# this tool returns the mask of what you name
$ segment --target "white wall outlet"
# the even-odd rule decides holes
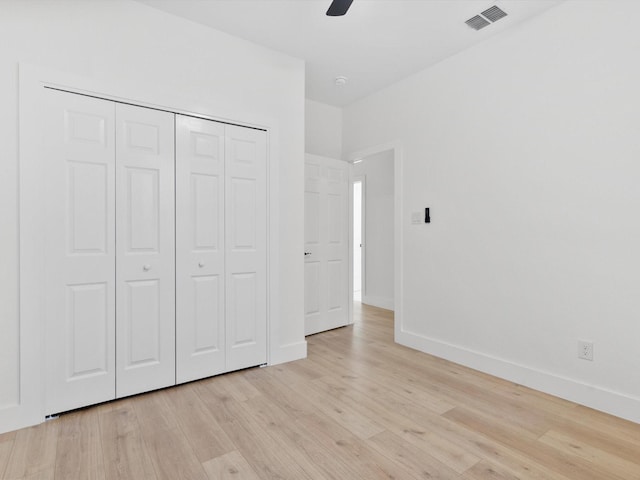
[[[593,342],[585,341],[578,341],[578,358],[586,360],[593,361]]]

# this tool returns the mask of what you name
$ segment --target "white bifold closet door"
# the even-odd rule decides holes
[[[46,413],[51,414],[175,384],[174,141],[174,114],[49,89],[43,111],[43,127],[46,157],[43,161],[44,190],[42,200],[46,213],[45,317]]]
[[[46,209],[45,321],[46,413],[51,414],[259,364],[266,363],[267,313],[267,170],[266,132],[49,89],[42,119],[46,154],[42,166],[46,187],[41,200]]]
[[[115,398],[115,154],[115,103],[53,90],[47,90],[47,103],[42,110],[45,152],[42,162],[44,185],[42,204],[46,211],[46,222],[44,229],[46,250],[44,271],[45,289],[45,329],[46,414],[53,414]]]
[[[266,186],[266,132],[207,120],[176,115],[176,194],[177,298],[176,335],[177,383],[266,363],[266,302],[267,269],[266,256],[267,195]]]
[[[226,284],[226,370],[230,371],[266,363],[267,305],[267,240],[266,139],[266,131],[227,125],[225,144],[225,234],[226,264],[225,268]]]
[[[224,124],[186,116],[178,115],[176,119],[176,282],[177,288],[176,307],[177,311],[176,334],[176,381],[181,383],[225,372],[225,360],[224,229]]]
[[[117,361],[116,394],[120,397],[164,387],[175,384],[175,270],[174,205],[174,114],[161,111],[117,103],[116,108],[116,280],[116,357]]]

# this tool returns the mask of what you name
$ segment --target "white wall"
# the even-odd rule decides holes
[[[279,230],[280,314],[272,320],[271,359],[276,362],[302,357],[306,351],[303,327],[303,254],[304,66],[303,62],[161,12],[144,5],[126,0],[80,2],[76,1],[18,1],[4,0],[0,18],[0,191],[0,431],[20,400],[18,393],[18,200],[18,61],[101,81],[117,92],[126,91],[135,100],[165,105],[167,98],[177,99],[181,108],[197,112],[215,112],[227,118],[267,118],[274,125],[279,166]]]
[[[353,177],[364,177],[365,189],[365,248],[364,289],[361,302],[383,308],[394,309],[394,159],[393,150],[387,150],[364,158],[362,162],[355,164],[353,168]]]
[[[333,106],[307,99],[305,103],[305,149],[306,153],[337,159],[341,159],[342,149],[342,109],[338,107]]]
[[[640,270],[640,171],[639,34],[636,20],[640,15],[639,2],[566,2],[533,19],[488,40],[345,109],[344,154],[392,141],[402,145],[403,292],[396,294],[396,307],[401,303],[402,320],[395,330],[399,342],[640,422],[640,358],[637,347],[640,336],[640,299],[638,277]],[[577,339],[594,340],[594,362],[577,359]],[[431,225],[411,226],[410,211],[431,207]]]

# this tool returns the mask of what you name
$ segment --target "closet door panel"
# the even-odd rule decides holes
[[[266,132],[258,130],[227,125],[226,130],[226,194],[225,199],[226,221],[225,225],[226,247],[226,287],[227,315],[226,319],[227,371],[235,370],[266,363],[267,304],[266,261],[267,196],[266,183],[267,168],[266,147]]]
[[[160,330],[162,323],[160,315],[160,280],[154,280],[143,280],[126,282],[126,296],[122,300],[127,307],[124,318],[120,319],[120,325],[124,325],[126,331],[124,336],[127,340],[126,357],[124,361],[125,369],[158,365],[161,359]]]
[[[176,119],[176,284],[176,368],[177,382],[181,383],[221,373],[226,370],[225,355],[224,238],[224,130],[224,124],[211,121],[178,115]]]
[[[42,232],[46,235],[45,296],[45,322],[46,414],[52,414],[112,399],[115,395],[115,166],[114,103],[64,92],[47,90],[47,101],[43,113],[47,127],[44,133],[48,156],[42,161],[47,188],[43,195],[47,221]]]
[[[117,284],[117,373],[116,390],[118,398],[175,384],[175,299],[174,184],[174,114],[140,107],[118,104],[116,108],[117,200],[117,254],[116,258]]]

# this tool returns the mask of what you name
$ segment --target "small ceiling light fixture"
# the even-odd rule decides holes
[[[339,87],[346,85],[348,79],[344,76],[337,76],[334,80],[335,85]]]

